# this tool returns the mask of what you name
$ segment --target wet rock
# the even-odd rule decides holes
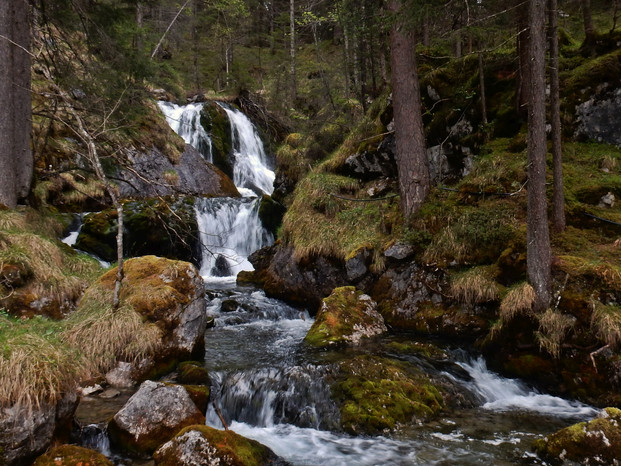
[[[322,256],[311,257],[299,262],[294,256],[293,248],[287,245],[278,244],[267,248],[264,248],[252,254],[248,259],[254,265],[255,271],[241,276],[247,281],[258,284],[263,287],[268,296],[275,297],[295,306],[303,307],[313,312],[319,308],[322,299],[330,294],[335,287],[347,285],[346,271],[342,261]]]
[[[259,216],[262,226],[275,235],[282,222],[286,209],[283,205],[272,198],[271,196],[264,194],[262,197],[259,209]]]
[[[0,464],[13,465],[29,464],[35,458],[46,450],[51,444],[58,430],[65,430],[65,433],[70,432],[70,425],[73,414],[77,406],[77,394],[72,392],[67,394],[55,404],[43,403],[38,407],[25,405],[0,408]]]
[[[186,389],[179,385],[170,385],[149,381],[145,381],[122,409],[113,417],[108,426],[108,431],[113,442],[120,447],[136,453],[150,453],[184,427],[205,422],[205,418],[191,399]]]
[[[123,361],[119,361],[116,366],[105,374],[106,382],[113,387],[126,388],[132,387],[138,382],[133,377],[133,373],[134,367],[131,363]]]
[[[196,361],[186,361],[180,363],[177,369],[178,373],[178,383],[186,385],[210,385],[211,381],[210,380],[209,374],[203,363]]]
[[[360,343],[364,339],[379,335],[387,331],[383,318],[376,310],[377,304],[367,295],[353,287],[343,287],[335,289],[329,297],[325,298],[313,324],[305,338],[305,342],[317,347],[322,347],[341,344],[355,345]]]
[[[621,410],[614,408],[605,408],[597,418],[587,422],[582,422],[568,427],[535,442],[533,447],[539,456],[553,464],[561,464],[574,463],[594,465],[601,464],[617,464],[621,456]]]
[[[230,276],[231,274],[230,266],[228,260],[223,255],[219,255],[216,259],[215,264],[211,271],[211,274],[216,277]]]
[[[136,198],[141,199],[159,196],[177,195],[238,197],[239,193],[232,182],[230,177],[217,167],[204,159],[198,150],[187,144],[177,163],[172,163],[166,155],[158,149],[154,147],[146,151],[142,150],[130,149],[125,153],[132,170],[121,169],[117,175],[120,194],[123,198]]]
[[[193,198],[169,198],[165,200],[159,199],[124,202],[124,257],[135,257],[152,254],[173,259],[185,260],[199,266],[201,259],[199,236]],[[116,236],[117,232],[117,213],[115,209],[107,209],[100,212],[87,214],[75,244],[77,249],[93,254],[109,263],[117,260]]]
[[[287,464],[280,459],[267,447],[254,440],[248,439],[239,435],[232,431],[223,431],[202,425],[187,427],[177,434],[174,438],[163,445],[153,455],[156,465],[165,466],[176,466],[181,464],[190,465],[219,465],[226,466],[263,465],[283,465]]]
[[[48,452],[36,459],[32,466],[74,466],[78,465],[101,466],[112,466],[115,464],[102,454],[94,450],[89,449],[74,445],[62,445],[49,450]]]
[[[375,147],[371,146],[365,147],[359,152],[348,157],[344,163],[343,172],[344,176],[349,176],[367,181],[380,178],[395,178],[397,173],[394,157],[395,151],[395,141],[393,135],[388,135]]]

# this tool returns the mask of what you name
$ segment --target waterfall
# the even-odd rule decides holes
[[[468,362],[458,362],[458,364],[466,370],[473,379],[467,384],[469,389],[480,397],[483,402],[483,408],[496,411],[517,410],[531,411],[539,413],[562,417],[574,417],[593,416],[598,412],[591,407],[578,402],[569,401],[555,396],[540,393],[528,387],[522,382],[518,380],[504,378],[488,370],[484,359],[480,357]]]
[[[262,142],[253,124],[243,113],[224,104],[220,104],[227,114],[230,122],[233,146],[233,158],[234,184],[239,188],[244,188],[269,194],[273,193],[273,184],[275,177],[274,171],[269,168],[269,161]]]
[[[212,163],[212,148],[211,139],[201,124],[200,120],[203,104],[189,104],[184,106],[180,106],[166,101],[158,101],[158,105],[164,114],[168,123],[175,132],[184,139],[185,143],[191,145],[199,151],[205,160]]]
[[[202,277],[235,277],[240,270],[253,270],[252,266],[247,260],[247,256],[256,250],[273,242],[273,235],[263,228],[258,215],[260,199],[256,198],[212,198],[208,199],[197,199],[195,208],[201,239],[202,254],[201,273]]]

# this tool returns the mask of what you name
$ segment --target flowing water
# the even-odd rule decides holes
[[[217,406],[231,429],[242,435],[260,441],[293,465],[480,465],[544,464],[529,451],[532,441],[575,422],[593,417],[597,411],[587,406],[537,392],[519,381],[503,378],[488,370],[482,357],[472,357],[459,348],[448,348],[452,361],[433,361],[395,354],[379,343],[372,347],[337,352],[310,350],[302,341],[312,324],[310,314],[268,297],[260,290],[235,285],[235,276],[241,270],[252,269],[246,257],[256,249],[272,243],[273,239],[262,227],[257,215],[260,201],[254,193],[271,191],[273,176],[254,127],[237,111],[225,106],[235,139],[236,182],[248,196],[236,199],[211,199],[197,201],[196,208],[203,247],[201,274],[205,279],[209,303],[206,311],[216,322],[205,334],[205,362],[212,379],[212,403],[207,413],[207,423],[217,428],[223,428],[213,406]],[[341,361],[365,350],[411,363],[467,393],[473,407],[446,412],[435,421],[403,428],[397,433],[365,437],[355,437],[339,432],[339,409],[332,400],[329,383]],[[173,112],[177,121],[201,121],[191,112],[200,113],[199,106],[176,107],[171,104],[160,104],[169,119]],[[105,434],[93,426],[90,444],[110,454]],[[412,335],[392,335],[386,340],[411,343]],[[186,141],[195,141],[203,138],[188,133]]]

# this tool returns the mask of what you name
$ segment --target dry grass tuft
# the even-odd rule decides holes
[[[518,315],[531,315],[536,296],[534,290],[530,284],[526,282],[521,282],[511,288],[503,299],[500,305],[499,314],[501,321],[508,322]]]
[[[83,364],[86,371],[91,376],[107,372],[120,360],[131,362],[136,361],[155,352],[161,343],[161,331],[156,325],[144,322],[141,316],[131,307],[126,305],[114,311],[112,307],[110,292],[99,287],[91,287],[83,297],[77,310],[68,320],[69,327],[62,335],[63,341],[80,350],[83,357]]]
[[[560,358],[561,345],[568,331],[572,328],[575,323],[576,318],[562,313],[557,310],[549,309],[539,318],[539,330],[536,335],[541,349],[547,352],[555,358]]]
[[[597,337],[612,348],[618,348],[621,344],[621,308],[616,305],[604,305],[598,301],[592,301],[593,309],[591,327]]]
[[[489,269],[485,267],[475,267],[454,277],[451,283],[451,293],[454,298],[465,304],[470,305],[478,304],[491,301],[498,299],[499,293],[499,286],[493,279],[489,278]]]

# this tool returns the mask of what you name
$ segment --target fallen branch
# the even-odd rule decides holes
[[[219,408],[215,402],[216,401],[212,401],[212,404],[216,413],[218,416],[222,424],[225,431],[227,431],[230,429],[225,421],[223,416]]]
[[[597,364],[596,366],[595,356],[604,350],[608,348],[611,345],[607,344],[606,345],[590,353],[590,357],[592,362],[595,369],[595,372],[598,373]]]

